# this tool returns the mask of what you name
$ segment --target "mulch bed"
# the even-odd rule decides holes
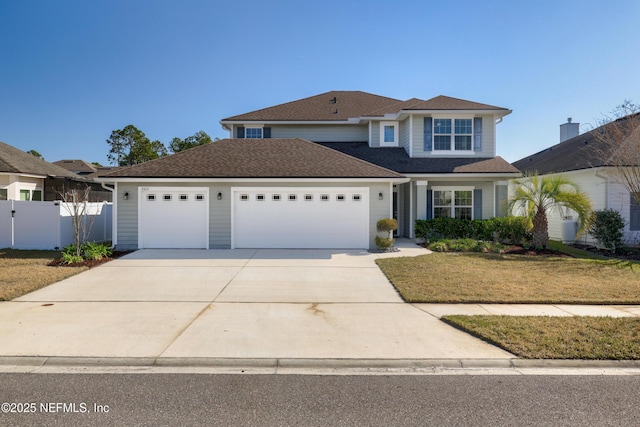
[[[128,254],[135,251],[114,251],[111,257],[103,258],[99,260],[85,260],[81,262],[68,264],[64,262],[62,258],[55,259],[46,265],[56,267],[83,267],[85,266],[91,268],[103,264],[112,260]]]
[[[512,245],[507,248],[500,253],[519,255],[539,256],[546,257],[559,257],[574,258],[570,255],[562,252],[549,249],[541,249],[537,250],[532,248],[525,248],[521,246],[516,245]]]

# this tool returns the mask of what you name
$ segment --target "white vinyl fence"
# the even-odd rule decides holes
[[[27,249],[60,249],[69,244],[74,243],[74,237],[71,214],[63,202],[57,202],[22,201],[9,200],[0,202],[0,248]],[[90,237],[86,240],[99,242],[112,240],[112,204],[107,202],[87,204],[87,222],[95,217]]]

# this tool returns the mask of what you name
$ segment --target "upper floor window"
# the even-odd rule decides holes
[[[398,147],[398,126],[397,122],[380,122],[380,146],[391,146]]]
[[[435,118],[433,121],[433,146],[434,150],[447,151],[471,151],[473,148],[472,142],[473,138],[473,119],[449,119]]]
[[[250,139],[259,139],[263,137],[263,135],[262,128],[258,128],[246,127],[245,130],[245,138]]]

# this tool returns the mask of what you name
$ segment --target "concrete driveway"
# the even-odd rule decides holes
[[[510,359],[512,355],[446,325],[430,314],[402,301],[375,263],[377,257],[384,256],[363,251],[297,250],[141,250],[9,302],[0,303],[0,356],[21,356],[170,359],[175,358],[221,358],[260,359],[265,358],[312,359]],[[414,245],[390,256],[421,254],[423,250]]]

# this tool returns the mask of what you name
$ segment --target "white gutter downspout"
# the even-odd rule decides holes
[[[112,242],[111,249],[115,248],[117,241],[117,195],[116,188],[112,188],[107,186],[105,182],[101,182],[101,187],[111,192],[112,194],[113,207],[112,212]],[[113,185],[117,185],[117,183]]]

